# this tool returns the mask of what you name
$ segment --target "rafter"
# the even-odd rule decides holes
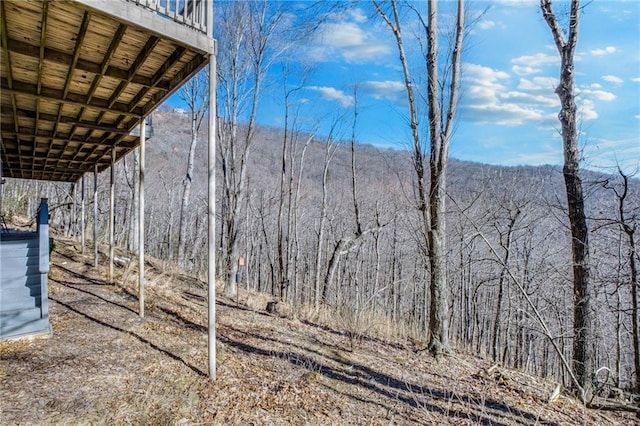
[[[1,81],[1,86],[2,90],[12,94],[20,94],[30,96],[36,99],[39,95],[42,99],[63,103],[91,108],[105,113],[110,112],[128,116],[138,116],[143,112],[142,108],[137,108],[132,111],[129,111],[128,105],[123,103],[116,103],[109,107],[106,99],[94,98],[90,104],[86,104],[84,95],[69,92],[65,100],[62,100],[63,91],[46,87],[42,87],[41,94],[37,95],[37,86],[26,83],[14,81],[11,89],[7,80],[3,78]]]
[[[22,0],[0,0],[0,53],[3,63],[0,85],[3,101],[0,128],[0,148],[4,176],[73,182],[96,165],[101,172],[111,166],[111,149],[115,150],[118,160],[138,145],[140,139],[129,134],[133,128],[186,80],[205,65],[211,46],[197,31],[185,31],[185,26],[159,19],[150,12],[132,20],[138,5],[126,4],[125,17],[111,7],[108,0],[63,2],[48,0],[26,2]],[[114,65],[116,59],[128,58],[127,65]]]
[[[158,37],[153,36],[148,39],[146,43],[130,68],[128,72],[128,78],[120,83],[118,87],[114,92],[109,101],[109,106],[112,106],[116,101],[120,95],[131,81],[136,73],[146,60],[151,54],[153,50],[160,40]]]
[[[80,136],[73,136],[69,134],[60,134],[55,136],[50,132],[41,130],[37,131],[35,135],[30,133],[22,128],[17,132],[7,129],[6,130],[3,126],[2,133],[4,137],[12,136],[21,138],[34,139],[44,139],[55,142],[68,142],[92,145],[111,147],[113,144],[105,142],[102,137],[97,137],[86,139]]]
[[[98,75],[102,74],[107,77],[122,81],[126,81],[129,77],[129,71],[109,65],[103,73],[101,64],[81,59],[77,59],[76,69],[86,72]],[[13,53],[24,55],[33,58],[40,58],[40,48],[19,40],[8,39],[7,42],[9,51]],[[45,46],[43,60],[60,65],[70,65],[73,60],[73,56],[56,50]],[[146,87],[151,86],[151,78],[139,75],[135,75],[129,82]],[[155,86],[160,90],[167,91],[168,85],[165,81]]]
[[[113,133],[124,134],[130,133],[131,129],[122,128],[109,124],[99,125],[92,121],[81,120],[77,120],[73,117],[68,117],[62,116],[59,120],[60,124],[65,124],[69,123],[73,124],[77,124],[77,127]],[[32,119],[36,119],[36,113],[32,111],[22,109],[18,109],[17,112],[18,117],[22,117]],[[55,114],[40,113],[38,118],[42,122],[55,122],[57,118]]]
[[[8,41],[6,13],[4,2],[0,2],[0,14],[2,18],[2,25],[0,29],[0,36],[2,48],[4,53],[5,67],[7,78],[7,86],[11,89],[13,86],[12,65],[10,55],[8,49],[7,50]],[[13,123],[17,132],[19,125],[16,114],[17,106],[15,94],[11,94],[11,98],[13,114]],[[19,168],[23,167],[21,158],[18,158]]]
[[[42,87],[42,83],[44,62],[44,56],[46,36],[46,27],[49,4],[50,3],[46,2],[43,4],[43,8],[41,18],[40,44],[39,55],[38,69],[37,86],[37,94],[39,95]],[[39,127],[40,103],[40,99],[39,96],[36,100],[36,114],[35,119],[34,128],[36,132]],[[32,165],[32,171],[35,166],[35,161]]]

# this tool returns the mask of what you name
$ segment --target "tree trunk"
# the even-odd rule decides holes
[[[564,160],[563,173],[567,197],[568,211],[571,233],[571,242],[573,265],[573,299],[574,313],[573,370],[581,388],[580,396],[585,404],[590,398],[591,376],[593,372],[593,329],[590,302],[591,293],[589,267],[589,250],[588,231],[581,180],[579,170],[578,136],[576,118],[576,109],[574,87],[574,55],[578,33],[579,0],[572,0],[567,40],[566,40],[553,12],[550,0],[541,0],[541,7],[544,18],[552,32],[555,43],[561,57],[560,81],[556,91],[561,103],[561,110],[558,116],[562,129]]]
[[[459,87],[460,64],[464,26],[464,6],[462,0],[457,1],[457,18],[454,43],[451,60],[452,74],[450,83],[448,104],[445,109],[440,98],[438,74],[438,47],[437,0],[429,0],[427,31],[428,53],[427,60],[430,145],[430,186],[429,201],[431,220],[428,236],[428,246],[431,271],[430,290],[430,311],[429,326],[430,336],[429,351],[437,357],[450,350],[449,338],[448,287],[446,269],[446,208],[445,204],[446,188],[446,172],[448,160],[448,152]],[[446,119],[442,117],[442,112],[446,112]]]
[[[429,314],[430,352],[437,357],[450,350],[449,335],[449,321],[448,290],[446,267],[446,220],[445,216],[446,172],[448,157],[448,150],[456,108],[459,86],[460,64],[464,23],[464,9],[463,0],[457,1],[457,18],[450,60],[451,71],[448,90],[447,105],[442,105],[445,99],[440,96],[440,85],[444,83],[438,80],[438,43],[437,0],[428,0],[428,23],[422,22],[427,34],[427,54],[426,58],[428,85],[427,89],[429,124],[430,152],[430,191],[426,193],[423,149],[419,133],[417,107],[407,58],[405,54],[397,1],[391,0],[392,20],[382,9],[378,3],[374,0],[373,4],[377,12],[394,34],[401,62],[410,115],[410,124],[413,140],[413,163],[417,178],[418,208],[421,213],[422,228],[426,238],[425,244],[430,268]],[[427,297],[426,290],[424,296],[426,302]]]

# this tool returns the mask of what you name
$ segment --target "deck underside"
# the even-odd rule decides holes
[[[139,142],[138,137],[129,134],[141,119],[158,107],[161,102],[207,64],[209,55],[213,53],[214,42],[203,33],[167,19],[156,12],[125,0],[59,1],[4,0],[0,2],[2,51],[0,55],[2,171],[4,177],[75,182],[86,172],[93,171],[96,164],[100,172],[111,165],[111,149],[115,150],[117,160],[135,148]]]

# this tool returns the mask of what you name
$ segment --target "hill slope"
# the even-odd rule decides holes
[[[438,362],[417,348],[365,337],[353,349],[346,334],[332,326],[273,316],[246,305],[261,305],[260,296],[243,294],[244,305],[219,297],[218,302],[218,381],[210,382],[206,376],[206,294],[203,284],[187,276],[173,273],[151,260],[149,264],[146,319],[138,318],[134,269],[129,267],[118,269],[118,285],[106,285],[103,271],[91,268],[92,257],[81,255],[72,240],[57,239],[50,276],[50,310],[54,333],[53,338],[0,342],[1,419],[3,424],[120,423],[147,424],[307,424],[319,425],[364,424],[633,424],[633,416],[585,410],[565,396],[550,405],[546,401],[555,383],[541,380],[510,370],[494,367],[483,359],[457,354]]]

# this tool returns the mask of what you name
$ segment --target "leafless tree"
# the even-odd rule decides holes
[[[394,34],[402,66],[410,116],[410,124],[413,140],[413,163],[417,178],[418,208],[422,215],[422,225],[427,238],[426,243],[430,270],[429,329],[430,334],[429,351],[437,357],[450,350],[449,335],[449,315],[448,288],[446,268],[446,226],[445,209],[446,177],[449,145],[452,133],[459,89],[460,67],[464,29],[464,0],[458,0],[454,35],[447,64],[450,70],[446,75],[448,82],[444,82],[439,79],[439,69],[440,65],[438,45],[439,35],[437,0],[429,0],[427,6],[427,21],[422,20],[421,15],[415,10],[426,33],[427,41],[427,50],[424,58],[427,66],[427,96],[430,150],[429,165],[430,178],[428,193],[426,186],[424,164],[424,150],[420,135],[418,121],[418,108],[408,61],[405,50],[398,4],[397,0],[391,0],[391,13],[385,12],[377,1],[371,0],[377,12]],[[446,94],[442,92],[446,86]]]
[[[589,392],[593,367],[593,338],[592,311],[590,305],[591,294],[589,266],[589,245],[588,230],[579,165],[578,135],[577,126],[577,109],[575,101],[574,78],[574,56],[577,43],[580,7],[579,0],[572,0],[568,26],[565,32],[560,26],[552,7],[551,0],[541,0],[540,5],[543,16],[549,27],[561,59],[559,84],[555,91],[561,101],[561,110],[558,116],[562,128],[561,132],[563,141],[564,160],[563,173],[565,184],[571,233],[571,242],[573,262],[574,321],[573,368],[582,389],[579,389],[582,401],[587,402],[590,398]]]
[[[635,385],[636,391],[640,392],[640,311],[638,295],[640,283],[638,277],[638,253],[636,241],[636,234],[637,226],[640,221],[640,205],[635,207],[629,206],[630,192],[630,178],[619,166],[618,173],[620,180],[619,184],[607,178],[602,183],[603,187],[613,192],[617,206],[617,216],[614,221],[606,220],[604,225],[616,225],[626,238],[626,261],[628,264],[628,270],[629,292],[631,300],[631,321],[632,325],[631,330],[633,345],[633,361],[635,373]]]
[[[185,268],[187,264],[186,254],[187,234],[189,220],[188,216],[190,209],[191,188],[194,178],[194,168],[199,129],[208,111],[209,99],[208,83],[209,79],[208,68],[193,76],[180,90],[178,94],[187,107],[190,120],[190,144],[186,172],[182,182],[183,186],[183,191],[180,210],[179,221],[178,252],[178,262],[181,267]]]
[[[237,292],[235,279],[238,265],[240,240],[239,235],[243,208],[247,190],[247,164],[251,146],[254,141],[256,133],[256,120],[265,74],[275,62],[290,46],[290,42],[286,36],[287,15],[283,9],[264,0],[245,2],[231,2],[221,9],[217,35],[219,43],[219,98],[221,102],[219,109],[222,120],[220,127],[221,166],[223,178],[225,215],[223,221],[226,293],[233,296]],[[245,121],[245,127],[242,133],[237,130],[241,120]]]

